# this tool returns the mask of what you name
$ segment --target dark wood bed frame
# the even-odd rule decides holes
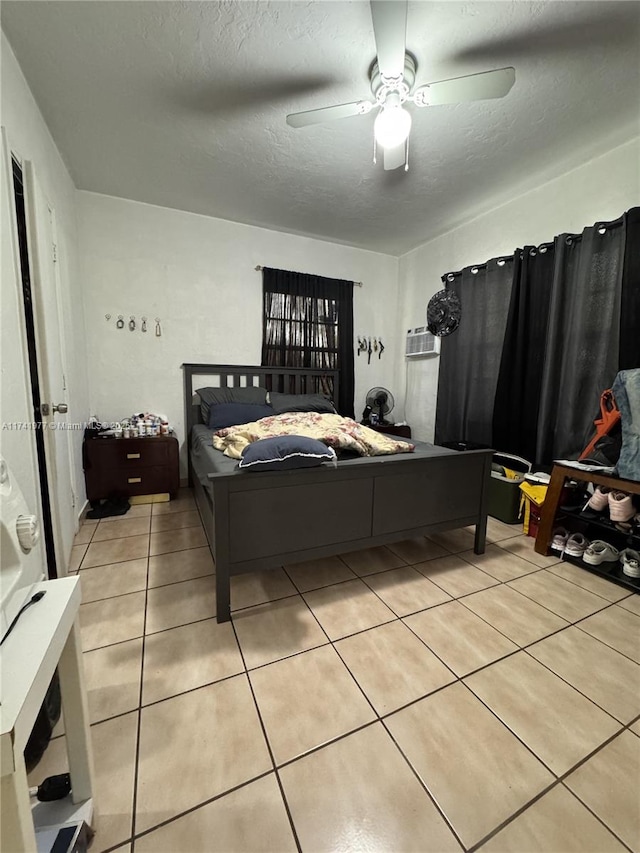
[[[199,399],[193,390],[193,377],[198,377],[197,386],[238,387],[255,385],[291,393],[313,393],[330,382],[337,396],[338,375],[336,371],[184,363],[185,426],[188,457],[188,473],[216,567],[217,622],[230,621],[230,579],[234,575],[352,551],[475,524],[475,553],[485,552],[488,483],[490,479],[492,450],[451,453],[426,458],[405,454],[375,457],[363,464],[257,473],[209,474],[210,495],[201,483],[191,463],[190,436],[194,424],[202,423]]]

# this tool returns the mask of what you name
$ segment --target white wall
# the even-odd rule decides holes
[[[393,339],[397,326],[397,258],[332,243],[87,192],[79,192],[79,239],[90,367],[91,411],[102,420],[120,419],[136,411],[146,410],[167,414],[183,446],[182,362],[260,364],[262,332],[262,276],[254,269],[257,264],[364,282],[364,288],[354,288],[354,333],[381,337],[388,349],[381,358],[356,357],[356,416],[362,412],[366,390],[378,384],[391,388],[394,376]],[[137,331],[115,329],[117,315],[136,316]],[[163,337],[154,336],[154,318],[161,317]],[[148,317],[149,332],[139,332],[140,317]]]
[[[636,138],[492,210],[457,228],[422,245],[400,258],[399,277],[399,338],[409,329],[425,322],[426,307],[430,297],[442,287],[441,275],[497,256],[510,254],[522,244],[538,245],[563,232],[578,232],[597,221],[614,219],[630,208],[640,204],[640,140]],[[401,354],[398,359],[394,386],[406,390],[405,418],[412,424],[414,438],[433,441],[439,359],[415,360],[405,365]]]
[[[63,324],[68,356],[67,374],[69,421],[85,421],[88,414],[88,393],[85,358],[86,354],[82,297],[77,276],[76,192],[73,182],[44,122],[8,42],[3,33],[1,48],[1,124],[5,128],[11,149],[22,159],[31,161],[46,196],[55,209],[63,309]],[[23,312],[11,224],[7,221],[12,205],[11,189],[3,169],[2,230],[2,421],[33,421],[28,367],[24,354]],[[17,477],[30,507],[39,505],[34,433],[2,431],[2,451]],[[70,504],[59,508],[68,543],[77,527],[77,515],[84,501],[85,492],[81,458],[82,432],[73,432],[73,452],[75,463],[74,491],[79,501],[75,511]]]

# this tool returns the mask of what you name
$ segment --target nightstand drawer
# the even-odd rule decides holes
[[[167,466],[151,466],[127,469],[113,469],[102,474],[101,487],[104,494],[125,496],[145,494],[153,494],[174,491],[175,485],[172,480],[171,473]]]
[[[99,463],[101,467],[136,468],[166,465],[169,458],[168,453],[169,447],[167,441],[150,437],[146,439],[123,439],[113,440],[95,439],[87,444],[87,459],[89,466]]]

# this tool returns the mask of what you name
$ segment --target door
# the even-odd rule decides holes
[[[60,263],[55,233],[55,211],[47,199],[37,179],[32,164],[25,162],[23,166],[27,231],[30,259],[37,361],[40,390],[40,411],[35,413],[36,422],[40,421],[43,430],[58,577],[64,575],[68,566],[76,523],[74,508],[75,500],[72,483],[70,435],[67,402],[68,395],[61,315],[61,305],[58,268]]]

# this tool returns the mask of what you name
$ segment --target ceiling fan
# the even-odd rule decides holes
[[[408,143],[411,126],[411,115],[405,107],[409,103],[423,107],[505,97],[515,83],[515,68],[509,67],[426,84],[412,90],[415,81],[416,61],[406,49],[407,0],[370,0],[377,55],[369,74],[374,100],[366,100],[291,114],[285,119],[290,126],[298,128],[367,113],[376,108],[380,108],[374,124],[374,163],[376,143],[383,148],[384,170],[392,170],[403,166],[408,171]]]

